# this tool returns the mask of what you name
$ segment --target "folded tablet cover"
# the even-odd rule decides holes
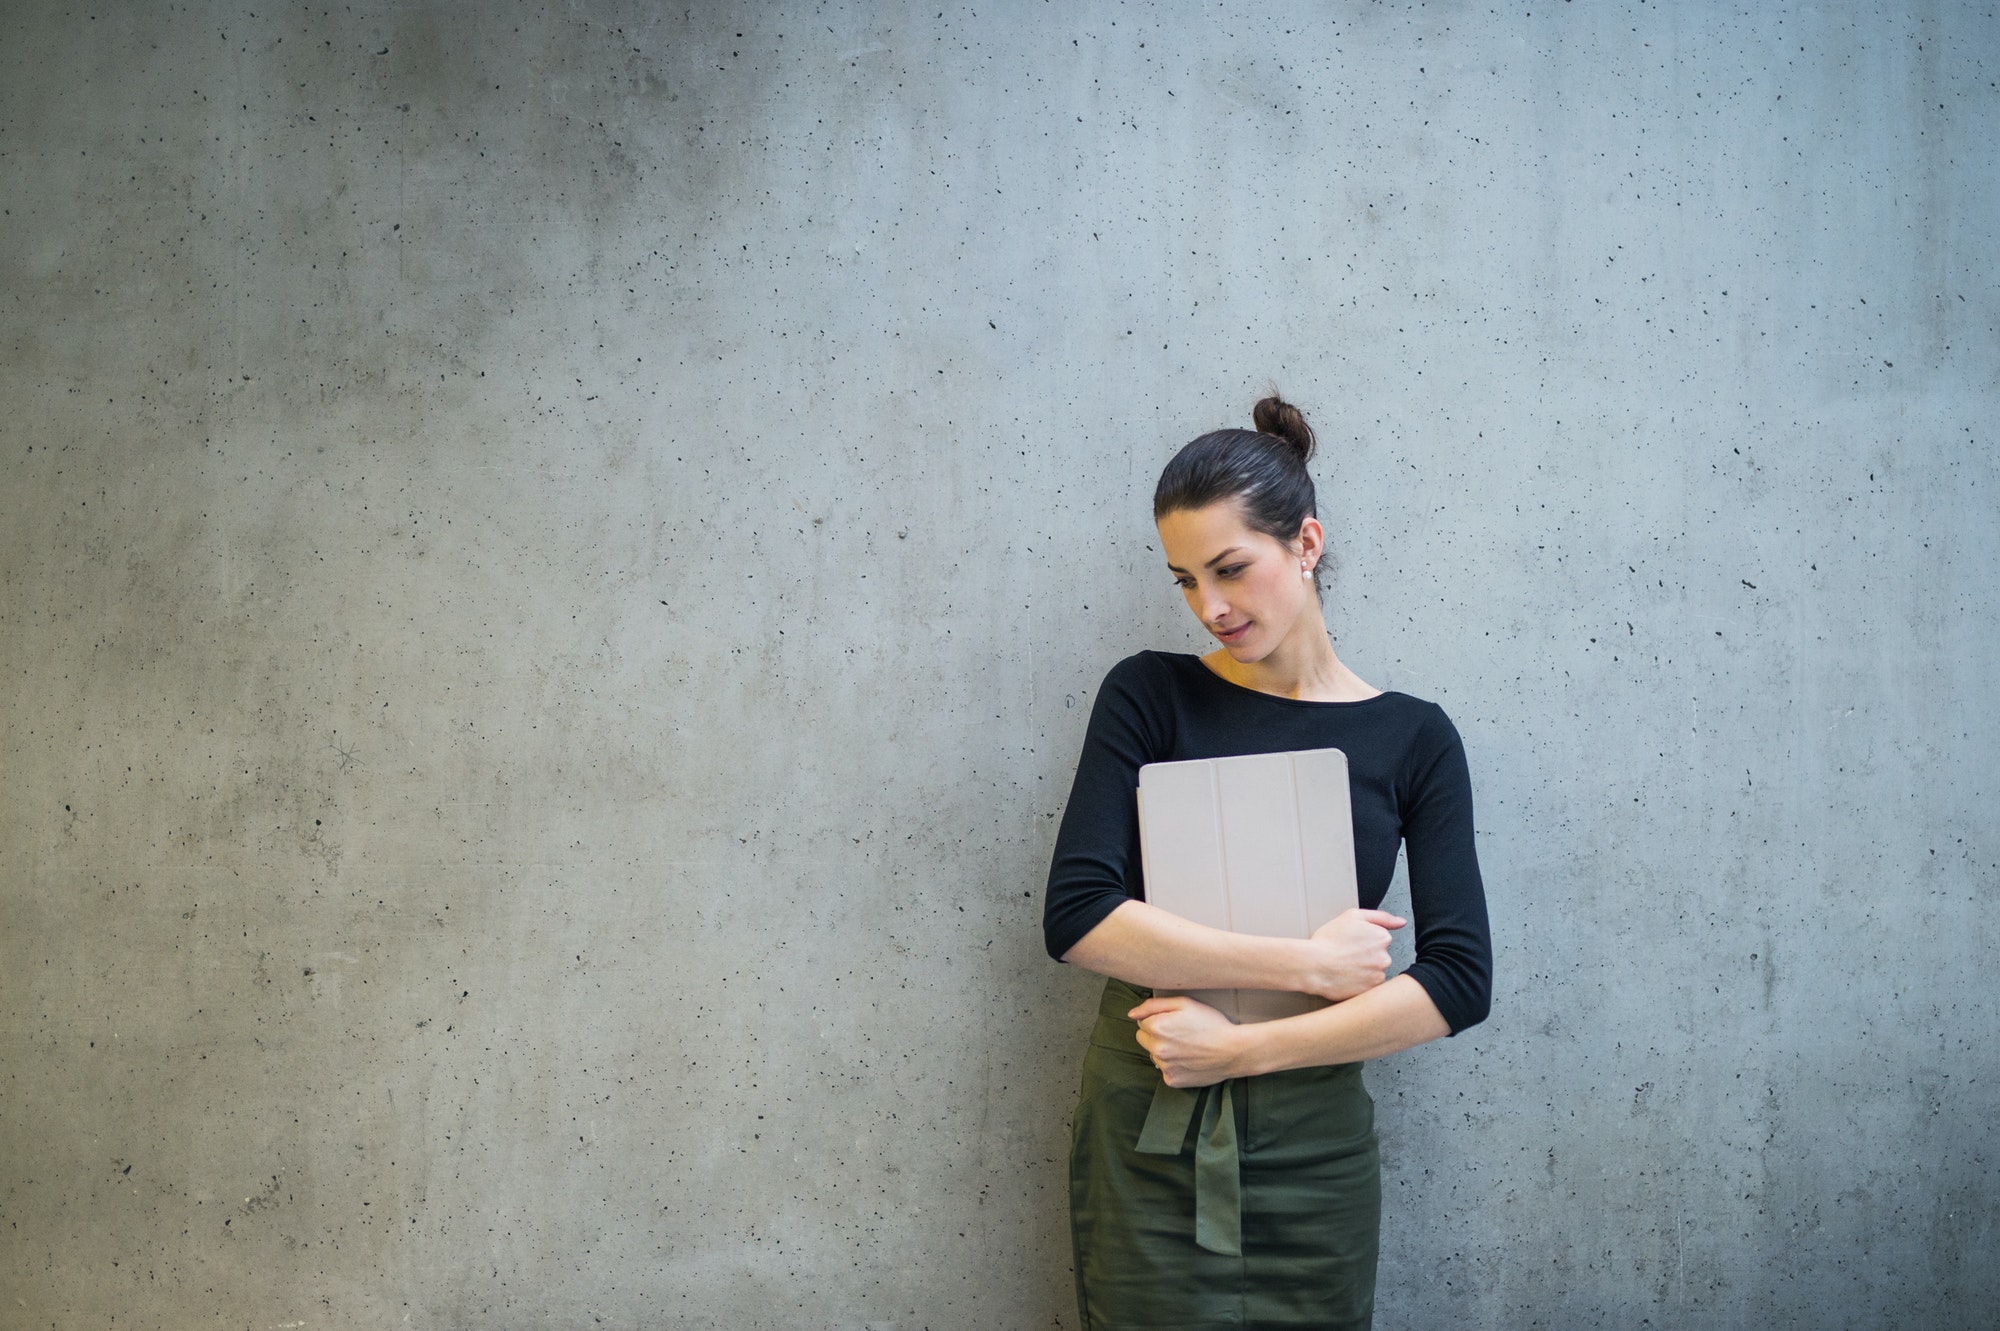
[[[1144,878],[1148,902],[1192,921],[1239,933],[1303,939],[1340,912],[1357,906],[1351,809],[1346,758],[1342,750],[1326,749],[1142,765],[1138,795]],[[1262,1021],[1306,1012],[1327,1004],[1312,995],[1258,990],[1186,991],[1240,1021]]]

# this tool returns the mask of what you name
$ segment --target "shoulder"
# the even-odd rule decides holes
[[[1456,729],[1443,708],[1435,702],[1398,690],[1391,689],[1381,692],[1374,701],[1385,718],[1417,735],[1434,738],[1447,736],[1456,737]]]
[[[1121,761],[1135,765],[1156,760],[1172,750],[1186,685],[1171,654],[1148,651],[1131,655],[1113,665],[1106,673],[1090,705],[1085,738],[1086,756],[1095,751],[1109,751]]]
[[[1433,701],[1411,698],[1412,712],[1417,725],[1417,733],[1419,742],[1434,747],[1446,747],[1461,743],[1459,733],[1443,708]]]
[[[1376,699],[1370,718],[1383,728],[1380,739],[1402,755],[1398,767],[1407,779],[1416,780],[1438,767],[1440,760],[1464,751],[1461,736],[1445,711],[1438,703],[1390,689]]]
[[[1188,668],[1205,671],[1195,656],[1148,650],[1136,653],[1119,661],[1108,670],[1102,682],[1101,694],[1116,694],[1137,699],[1163,698],[1185,687],[1189,679]]]
[[[1206,673],[1196,658],[1154,651],[1142,651],[1117,662],[1107,672],[1092,704],[1090,730],[1095,735],[1127,734],[1135,737],[1145,753],[1156,757],[1171,750],[1178,727],[1176,717],[1184,712],[1190,690],[1199,687],[1199,681],[1189,678],[1188,667]]]
[[[1406,742],[1404,772],[1408,790],[1450,789],[1465,785],[1469,779],[1467,758],[1460,733],[1444,709],[1438,703],[1406,696],[1405,716],[1409,729]]]

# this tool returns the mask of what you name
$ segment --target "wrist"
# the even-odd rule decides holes
[[[1336,1002],[1338,997],[1332,991],[1336,980],[1329,968],[1324,965],[1325,955],[1314,939],[1293,941],[1291,957],[1292,974],[1287,987],[1293,992],[1308,994]]]
[[[1233,1029],[1232,1048],[1230,1060],[1231,1077],[1245,1077],[1259,1075],[1267,1071],[1267,1027],[1273,1023],[1264,1022],[1237,1025]]]

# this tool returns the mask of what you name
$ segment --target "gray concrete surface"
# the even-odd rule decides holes
[[[0,1322],[11,1327],[1073,1327],[1061,1159],[1093,984],[1039,954],[1039,883],[1094,685],[1124,653],[1197,643],[1152,549],[1146,497],[1171,448],[1246,411],[1273,376],[1321,426],[1338,643],[1365,678],[1443,701],[1471,750],[1500,956],[1492,1021],[1373,1070],[1388,1167],[1382,1326],[1826,1328],[1990,1326],[1996,1273],[1995,716],[2000,22],[1989,5],[532,5],[9,5],[0,16],[0,1134]]]

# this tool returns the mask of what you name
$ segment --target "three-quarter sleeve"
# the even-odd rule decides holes
[[[1145,674],[1162,668],[1142,654],[1120,662],[1108,672],[1094,701],[1070,795],[1061,821],[1046,890],[1043,924],[1046,949],[1058,960],[1125,900],[1143,898],[1136,792],[1139,768],[1168,750],[1168,719],[1159,702],[1163,690]]]
[[[1454,1035],[1486,1018],[1490,1007],[1492,963],[1490,935],[1483,886],[1476,855],[1471,784],[1462,740],[1443,710],[1433,707],[1433,716],[1422,728],[1403,800],[1403,832],[1412,908],[1416,926],[1415,960],[1406,972],[1423,986]]]

